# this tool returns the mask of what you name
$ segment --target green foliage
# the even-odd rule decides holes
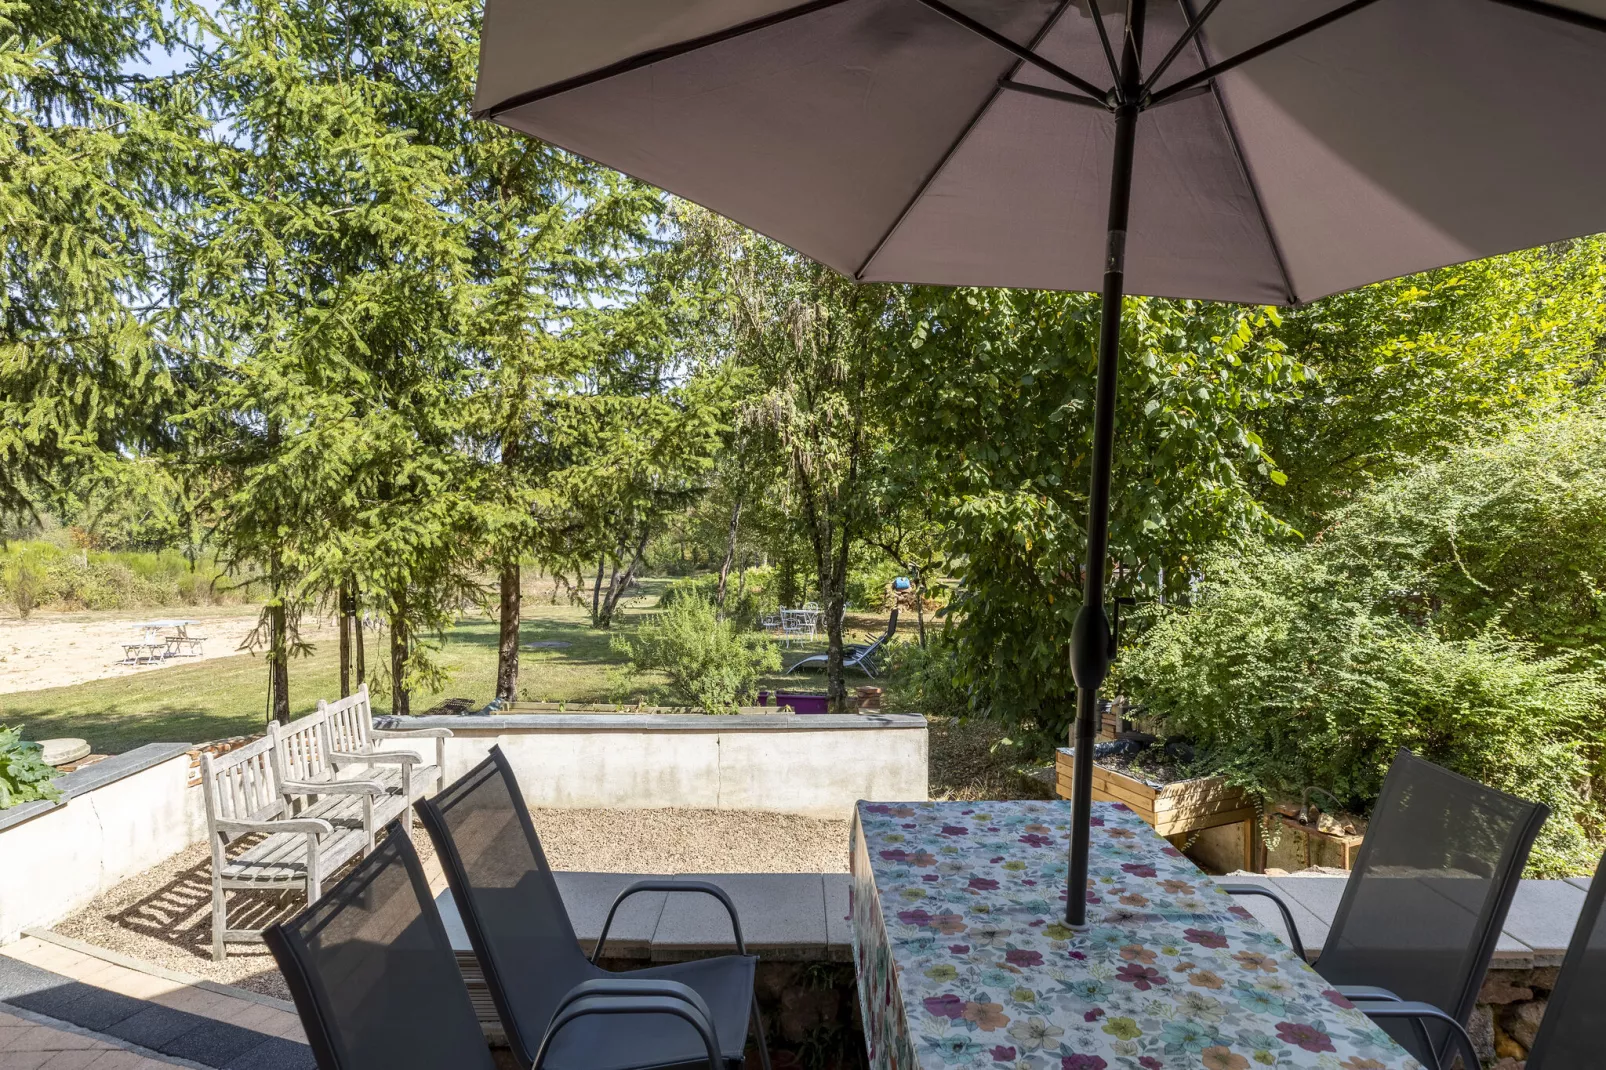
[[[34,608],[105,610],[140,607],[212,605],[244,600],[253,593],[249,587],[238,585],[221,574],[213,561],[204,559],[192,569],[191,562],[175,551],[151,552],[74,551],[43,541],[17,541],[0,550],[0,584],[5,596],[24,618]]]
[[[633,633],[615,635],[614,650],[627,656],[637,670],[662,670],[668,677],[672,691],[681,700],[710,712],[733,712],[736,706],[753,695],[758,675],[780,668],[780,652],[767,636],[742,629],[730,620],[720,620],[711,602],[695,595],[672,598],[668,606],[638,626]]]
[[[893,643],[888,650],[887,677],[891,682],[883,702],[884,708],[895,711],[906,710],[941,717],[965,717],[973,712],[969,692],[958,683],[960,675],[956,648],[950,633],[946,630],[933,633],[925,646],[913,640]]]
[[[38,743],[21,741],[21,726],[11,729],[0,723],[0,810],[31,801],[60,799],[60,791],[50,782],[56,774],[56,770],[41,760],[41,749]]]
[[[1537,410],[1582,388],[1598,388],[1606,321],[1606,239],[1594,236],[1410,276],[1337,295],[1285,314],[1274,336],[1316,373],[1303,389],[1267,411],[1257,425],[1288,478],[1282,487],[1263,480],[1259,488],[1271,509],[1294,526],[1308,532],[1320,526],[1323,517],[1373,481],[1529,418]]]
[[[953,606],[959,679],[980,710],[1033,730],[1044,745],[1062,741],[1074,715],[1074,685],[1065,655],[1080,594],[1098,310],[1095,297],[1028,291],[913,290],[898,315],[907,341],[889,370],[889,417],[919,493],[942,528],[963,583]],[[1269,336],[1276,317],[1268,312],[1184,302],[1132,300],[1126,308],[1110,554],[1121,565],[1116,594],[1180,589],[1192,558],[1213,545],[1242,541],[1278,527],[1252,494],[1252,474],[1276,474],[1275,464],[1248,425],[1258,411],[1297,388],[1306,374]]]
[[[1118,665],[1121,684],[1172,732],[1189,735],[1238,783],[1275,796],[1318,785],[1357,807],[1371,804],[1394,751],[1401,746],[1485,783],[1543,802],[1554,811],[1534,853],[1532,871],[1545,876],[1590,870],[1601,816],[1588,800],[1606,772],[1606,677],[1600,657],[1600,588],[1595,571],[1601,558],[1606,415],[1589,409],[1551,412],[1535,426],[1406,471],[1359,496],[1319,538],[1295,547],[1270,545],[1209,556],[1199,566],[1204,582],[1191,605],[1161,610],[1142,640]]]
[[[753,628],[763,616],[777,610],[780,604],[773,570],[768,568],[751,568],[739,579],[734,570],[729,580],[726,602],[720,615],[733,621],[740,627]],[[657,603],[658,609],[667,609],[689,601],[701,601],[713,605],[718,584],[718,575],[704,575],[677,579],[667,584]]]

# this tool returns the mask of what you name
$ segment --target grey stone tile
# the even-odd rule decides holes
[[[105,1030],[109,1034],[150,1049],[157,1050],[175,1038],[201,1024],[205,1020],[198,1016],[155,1004],[148,1004],[144,1009]]]
[[[1311,876],[1307,877],[1271,877],[1273,885],[1284,897],[1296,900],[1326,925],[1330,925],[1336,913],[1347,883],[1347,877],[1329,876]]]
[[[1503,927],[1505,935],[1533,949],[1535,966],[1560,965],[1586,896],[1585,891],[1564,880],[1521,880]]]
[[[850,898],[852,879],[849,874],[828,873],[823,875],[828,957],[834,961],[852,962],[852,927]]]
[[[1587,892],[1591,886],[1592,878],[1588,877],[1575,877],[1566,879],[1567,882]]]
[[[260,1045],[267,1039],[266,1035],[227,1023],[206,1019],[200,1019],[201,1024],[169,1040],[156,1049],[162,1053],[220,1068]]]
[[[71,983],[69,978],[5,955],[0,955],[0,1001],[11,1001],[16,997],[47,990]]]
[[[77,982],[69,982],[10,999],[13,1005],[95,1031],[104,1031],[143,1010],[147,1005],[142,1001],[113,992]]]
[[[621,891],[638,880],[651,879],[650,875],[576,872],[556,872],[555,876],[572,925],[581,945],[589,954],[594,947],[610,908]],[[604,953],[607,958],[647,958],[664,906],[667,893],[648,892],[635,894],[621,906],[609,930]]]
[[[223,1070],[316,1070],[316,1061],[309,1046],[279,1037],[268,1037],[263,1042],[232,1058]]]
[[[823,874],[805,874],[700,874],[677,876],[678,881],[707,881],[719,885],[731,898],[739,914],[748,952],[761,954],[768,953],[791,960],[826,959],[827,931]],[[711,951],[730,952],[735,947],[729,914],[718,900],[705,894],[683,893],[671,895],[665,904],[651,945],[654,960],[671,960],[701,955]]]
[[[1308,957],[1314,957],[1325,940],[1329,926],[1325,920],[1279,889],[1271,878],[1260,875],[1235,875],[1221,880],[1225,884],[1255,884],[1277,893],[1287,905],[1297,927]],[[1275,904],[1263,896],[1244,895],[1234,897],[1234,904],[1244,907],[1268,930],[1286,941],[1286,924]]]

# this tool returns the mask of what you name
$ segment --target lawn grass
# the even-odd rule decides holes
[[[87,739],[97,753],[119,753],[150,742],[197,742],[262,731],[266,722],[267,668],[263,655],[242,654],[46,690],[0,694],[0,723],[25,726],[27,738],[75,737]],[[660,673],[628,674],[625,660],[611,649],[609,632],[591,628],[586,608],[526,599],[520,633],[521,646],[544,641],[568,642],[565,648],[521,651],[520,698],[575,702],[643,701],[652,704],[675,704]],[[462,619],[448,631],[437,659],[451,674],[438,692],[412,695],[411,709],[418,714],[450,698],[469,699],[477,709],[494,696],[497,640],[496,620],[476,613]],[[290,696],[293,717],[314,711],[318,699],[338,696],[337,643],[326,631],[309,654],[290,660]],[[759,687],[823,691],[823,674],[766,677]],[[622,627],[655,604],[661,583],[650,582],[627,604]],[[369,635],[367,653],[370,677],[386,665],[385,641]],[[875,616],[849,617],[850,628],[862,634],[880,627]],[[783,653],[786,665],[825,646],[819,642]],[[375,695],[376,712],[388,711],[388,699]],[[849,687],[869,680],[853,674]]]

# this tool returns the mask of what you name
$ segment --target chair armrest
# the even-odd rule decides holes
[[[709,895],[719,900],[725,908],[731,920],[737,951],[741,956],[746,954],[745,944],[736,908],[726,892],[713,883],[704,881],[675,881],[659,879],[649,879],[635,882],[620,892],[610,908],[594,949],[591,960],[594,964],[599,961],[613,919],[618,908],[626,899],[635,894],[652,891],[679,893],[689,892]]]
[[[543,1036],[531,1069],[541,1070],[553,1038],[569,1023],[583,1017],[601,1015],[655,1015],[679,1018],[695,1028],[703,1041],[710,1070],[721,1070],[721,1058],[712,1025],[696,1008],[683,999],[666,995],[593,996],[576,999],[555,1015]]]
[[[371,737],[376,739],[399,738],[453,738],[453,732],[446,728],[427,728],[425,729],[401,730],[390,730],[372,729],[370,733]]]
[[[331,752],[327,757],[331,764],[337,765],[346,764],[370,764],[379,763],[408,765],[419,764],[423,761],[418,755],[404,751],[395,752],[377,752],[368,754],[344,752]]]
[[[293,818],[278,820],[256,821],[217,820],[212,823],[215,830],[229,832],[236,835],[255,833],[305,833],[317,835],[325,835],[332,834],[334,830],[330,822],[316,818]]]
[[[343,781],[313,782],[285,781],[280,784],[280,793],[288,795],[359,795],[384,796],[388,790],[381,784],[375,781],[353,780]]]
[[[1438,1053],[1434,1051],[1425,1029],[1425,1022],[1430,1020],[1440,1022],[1448,1026],[1451,1038],[1460,1050],[1464,1065],[1468,1067],[1478,1067],[1482,1065],[1468,1034],[1462,1023],[1441,1009],[1428,1003],[1405,1001],[1356,1003],[1356,1007],[1372,1019],[1410,1019],[1417,1025],[1419,1035],[1426,1046],[1425,1055],[1437,1059]]]
[[[691,1005],[709,1024],[717,1039],[714,1017],[701,996],[687,984],[671,980],[636,980],[625,978],[605,978],[585,981],[576,985],[562,998],[554,1011],[554,1017],[573,1002],[590,997],[607,996],[643,997],[652,996],[679,999]]]
[[[1272,900],[1281,914],[1287,929],[1290,946],[1302,961],[1308,961],[1305,949],[1291,912],[1282,898],[1270,890],[1255,884],[1222,884],[1217,887],[1233,896],[1260,896]]]
[[[1333,988],[1346,998],[1354,1002],[1404,1002],[1400,996],[1385,988],[1375,986],[1353,985],[1334,985]]]

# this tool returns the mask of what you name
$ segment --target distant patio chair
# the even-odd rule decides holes
[[[868,644],[850,644],[843,647],[843,669],[856,669],[863,672],[872,679],[876,678],[875,663],[885,645],[892,639],[896,631],[899,610],[895,605],[890,614],[887,630]],[[825,666],[828,662],[829,654],[816,654],[801,659],[786,669],[784,675],[806,666]]]
[[[577,993],[625,992],[668,985],[695,1003],[712,1025],[724,1070],[740,1070],[750,1023],[755,1030],[762,1068],[769,1070],[768,1052],[754,992],[756,957],[747,955],[736,910],[724,891],[710,882],[654,880],[637,881],[620,893],[608,915],[590,961],[582,951],[514,775],[500,747],[492,747],[489,758],[435,796],[421,800],[416,806],[433,842],[515,1058],[527,1064],[543,1055],[556,1066],[599,1070],[655,1070],[704,1062],[704,1044],[693,1031],[673,1022],[649,1021],[624,1029],[599,1021],[576,1023],[546,1044],[547,1025]],[[707,894],[719,900],[730,914],[738,954],[655,967],[617,974],[597,966],[616,910],[627,897],[646,891]]]
[[[381,845],[315,904],[292,920],[263,933],[291,992],[319,1070],[492,1070],[496,1068],[415,850],[398,823],[389,827]],[[680,987],[646,984],[627,991],[597,987],[573,994],[542,1032],[542,1055],[547,1054],[548,1040],[596,1027],[603,1016],[620,1015],[679,1018],[703,1040],[702,1058],[687,1061],[718,1070],[712,1029],[696,1004]],[[532,1070],[556,1060],[533,1059]]]
[[[1470,1016],[1535,836],[1549,813],[1548,808],[1469,780],[1401,749],[1391,766],[1316,967],[1320,974],[1368,1013],[1387,1021],[1384,1027],[1419,1060],[1429,1067],[1448,1066]],[[1288,926],[1292,946],[1303,955],[1303,945],[1286,906],[1275,893],[1256,885],[1227,885],[1223,888],[1234,895],[1263,895],[1276,901]],[[1399,1004],[1428,1009],[1411,1013]]]

